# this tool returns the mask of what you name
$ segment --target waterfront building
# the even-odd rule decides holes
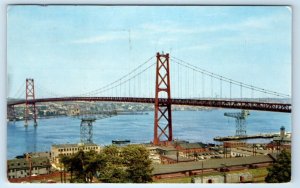
[[[52,145],[51,148],[51,161],[54,162],[58,163],[59,157],[59,156],[63,155],[68,156],[73,154],[81,150],[82,150],[85,152],[93,150],[99,153],[100,151],[100,146],[96,145],[98,144],[91,143],[87,143],[83,144],[84,143],[80,143],[78,144],[60,144]]]
[[[192,143],[184,142],[180,142],[176,144],[175,148],[182,153],[183,153],[183,155],[187,156],[191,154],[193,155],[195,153],[199,153],[208,152],[209,150],[208,148],[203,145],[205,144],[199,143]]]
[[[34,157],[30,158],[25,158],[8,160],[7,163],[7,173],[8,179],[20,178],[27,177],[35,175],[49,174],[50,172],[51,167],[50,160],[46,157]]]
[[[242,170],[251,168],[255,168],[266,167],[272,165],[275,160],[277,156],[272,154],[266,155],[261,155],[245,157],[216,159],[207,160],[203,161],[187,162],[184,163],[166,164],[165,165],[153,164],[154,171],[153,169],[152,175],[153,179],[161,179],[170,178],[183,177],[199,175],[220,172],[225,165],[227,170],[229,171]]]
[[[246,143],[245,142],[235,141],[224,141],[223,144],[225,148],[233,148],[242,147],[246,147]]]

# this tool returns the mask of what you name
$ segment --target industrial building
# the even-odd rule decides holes
[[[154,180],[155,179],[173,178],[180,177],[192,176],[211,173],[216,172],[220,172],[225,165],[227,170],[231,171],[240,170],[251,168],[265,167],[271,165],[276,159],[276,155],[269,154],[267,155],[263,155],[244,157],[232,158],[214,159],[202,161],[189,162],[185,162],[173,164],[159,165],[153,165],[154,170],[152,172]]]
[[[52,145],[51,148],[51,161],[54,162],[58,163],[59,157],[61,155],[67,155],[65,156],[71,155],[81,150],[85,152],[93,150],[99,153],[100,151],[100,146],[97,146],[99,145],[93,143],[89,143],[83,144],[84,143],[81,143],[77,144],[62,144]]]

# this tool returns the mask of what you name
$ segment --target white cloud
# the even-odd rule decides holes
[[[286,15],[280,15],[282,14],[278,15],[272,15],[264,17],[259,17],[255,16],[243,21],[234,23],[227,23],[215,25],[209,25],[211,26],[206,25],[200,28],[194,28],[196,27],[192,26],[179,25],[178,23],[169,21],[165,21],[158,23],[146,23],[142,25],[141,24],[141,29],[147,30],[148,32],[155,33],[179,34],[198,34],[210,32],[215,32],[227,30],[232,31],[246,31],[250,29],[265,29],[272,28],[274,22],[277,22],[286,19]]]
[[[119,40],[123,40],[128,39],[128,34],[124,33],[125,32],[120,33],[114,32],[110,32],[112,33],[107,33],[96,36],[89,37],[75,40],[70,43],[79,44],[89,44],[100,43],[104,43],[110,41]]]

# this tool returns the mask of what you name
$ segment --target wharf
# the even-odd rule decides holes
[[[259,134],[255,135],[251,135],[239,136],[234,136],[220,137],[216,137],[215,136],[214,141],[224,141],[239,140],[252,139],[263,138],[267,139],[276,137],[279,135],[277,134]]]

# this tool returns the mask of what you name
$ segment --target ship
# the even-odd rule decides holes
[[[127,140],[112,140],[112,144],[117,144],[118,145],[125,144],[129,144],[130,142],[130,140],[129,140],[125,139]]]

